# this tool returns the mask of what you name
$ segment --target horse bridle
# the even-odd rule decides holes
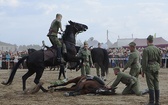
[[[73,26],[77,31],[77,33],[75,35],[80,33],[84,31],[78,31],[80,30],[76,27],[77,26],[73,24]],[[80,27],[82,27],[81,24]],[[76,22],[75,24],[77,24]],[[78,25],[79,25],[79,24],[78,23]]]

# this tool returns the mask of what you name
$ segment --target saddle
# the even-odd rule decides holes
[[[48,60],[49,59],[57,57],[56,56],[56,49],[53,47],[48,47],[47,50],[44,50],[44,61]]]
[[[49,60],[47,59],[55,58],[57,55],[56,46],[52,46],[50,47],[46,46],[44,41],[42,41],[43,47],[44,48],[42,49],[47,48],[47,50],[44,50],[44,61]],[[63,42],[62,44],[63,48],[62,46],[62,51],[63,53],[67,53],[66,46]],[[61,39],[60,38],[60,40],[61,40]]]

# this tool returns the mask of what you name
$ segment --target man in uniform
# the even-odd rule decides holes
[[[98,64],[98,63],[93,64],[95,65],[97,76],[100,77],[100,73],[99,68],[100,68]],[[101,43],[98,43],[98,48],[101,48]]]
[[[155,105],[159,105],[159,98],[160,94],[159,87],[159,82],[158,78],[160,66],[161,58],[161,53],[159,49],[155,46],[153,44],[153,36],[151,35],[149,35],[147,39],[147,44],[148,46],[143,50],[142,63],[142,76],[143,78],[145,73],[146,77],[146,81],[149,89],[149,103],[146,105]],[[154,104],[154,100],[155,100],[155,104]]]
[[[136,77],[138,80],[138,78],[140,71],[141,66],[140,63],[140,55],[139,51],[136,50],[136,43],[135,42],[131,42],[130,44],[129,42],[129,47],[131,54],[129,55],[129,59],[125,66],[124,65],[123,73],[129,66],[131,68],[129,74],[132,76]]]
[[[130,94],[134,94],[139,95],[137,96],[143,95],[149,92],[147,91],[149,90],[141,91],[139,90],[140,86],[139,88],[137,77],[136,79],[135,77],[125,73],[121,72],[120,73],[120,68],[118,67],[116,67],[112,70],[114,70],[114,74],[118,77],[116,79],[113,83],[110,88],[112,89],[116,88],[117,85],[121,82],[126,85],[126,87],[123,91],[122,93],[123,95]]]
[[[61,50],[62,44],[58,38],[57,33],[58,35],[59,28],[62,32],[63,31],[62,28],[61,22],[62,18],[62,15],[60,14],[56,14],[56,19],[53,20],[50,27],[49,32],[47,35],[49,37],[50,41],[55,48],[56,48],[57,52],[57,62],[61,63]]]
[[[88,50],[88,43],[86,42],[84,42],[84,47],[80,49],[78,54],[77,55],[78,57],[82,57],[84,60],[83,65],[81,69],[81,75],[89,75],[90,73],[90,66],[92,65],[92,61],[91,54],[90,50]]]

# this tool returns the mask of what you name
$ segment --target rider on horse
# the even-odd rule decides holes
[[[61,22],[62,16],[61,14],[56,14],[56,19],[53,20],[50,27],[49,32],[47,35],[49,37],[50,41],[54,47],[55,49],[56,47],[57,55],[57,62],[61,63],[62,62],[64,61],[62,60],[61,59],[62,55],[61,54],[61,50],[62,44],[58,38],[57,34],[59,33],[58,30],[59,32],[59,28],[63,33],[62,26]],[[65,48],[63,45],[63,50],[65,50]]]

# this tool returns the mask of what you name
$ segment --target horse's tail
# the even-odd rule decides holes
[[[10,77],[9,78],[7,82],[5,83],[6,82],[2,82],[3,85],[10,85],[12,82],[16,72],[19,66],[24,60],[28,58],[28,56],[25,56],[20,59],[19,60],[16,64],[11,71]]]
[[[102,49],[104,54],[104,59],[103,63],[104,65],[106,74],[108,74],[109,59],[108,54],[108,53],[106,49]]]

